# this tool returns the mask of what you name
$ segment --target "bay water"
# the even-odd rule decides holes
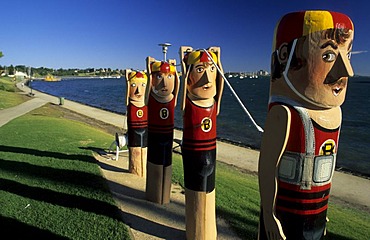
[[[370,147],[370,114],[369,110],[370,102],[370,77],[352,77],[349,81],[345,103],[342,106],[343,119],[339,141],[337,161],[337,168],[370,177],[370,161],[367,157],[367,147]],[[57,82],[35,81],[31,82],[31,87],[37,90],[56,96],[106,110],[124,115],[126,112],[126,87],[125,78],[67,78]],[[225,85],[221,105],[221,110],[217,120],[217,134],[220,139],[232,143],[259,150],[262,136],[262,133],[257,130],[248,116],[243,110],[226,84]],[[247,109],[254,119],[257,124],[263,128],[267,112],[267,108],[269,93],[269,77],[249,78],[240,79],[239,77],[229,78],[230,83]],[[182,96],[179,96],[177,106],[175,112],[175,128],[182,129],[182,118],[180,110],[180,101]]]

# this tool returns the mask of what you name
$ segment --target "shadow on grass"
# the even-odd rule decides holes
[[[39,166],[31,164],[24,162],[19,162],[11,160],[0,159],[0,166],[1,170],[16,175],[21,175],[28,178],[39,179],[45,179],[59,183],[77,186],[80,186],[84,188],[91,188],[91,190],[96,191],[100,188],[107,189],[104,178],[95,174],[81,171],[63,169],[59,169],[51,167],[43,166]]]
[[[50,157],[65,160],[69,160],[87,162],[91,162],[91,163],[95,162],[95,160],[92,156],[75,154],[66,154],[58,152],[45,151],[41,150],[27,148],[21,147],[6,146],[0,145],[0,152],[7,152],[27,154],[30,155],[44,157]]]
[[[0,178],[1,185],[0,186],[0,190],[15,194],[22,197],[29,198],[35,200],[70,208],[77,208],[84,211],[106,216],[110,218],[121,220],[117,206],[98,200],[88,198],[54,191],[37,187],[28,186],[18,182],[11,180]]]
[[[232,228],[237,234],[237,235],[243,239],[257,239],[258,231],[258,221],[254,221],[251,219],[245,217],[241,214],[231,211],[221,207],[217,207],[217,214],[227,221]],[[245,211],[251,212],[247,215],[255,215],[258,220],[259,212],[253,209],[245,209]]]
[[[8,239],[46,239],[61,240],[68,239],[70,238],[63,237],[51,232],[47,230],[43,230],[33,226],[31,226],[25,223],[20,222],[14,219],[2,216],[0,216],[1,230],[2,239],[6,239],[3,237],[8,236]]]
[[[331,232],[327,232],[327,234],[324,238],[324,240],[352,240],[355,238],[350,238],[336,234]]]
[[[184,230],[178,229],[155,222],[129,213],[123,212],[122,213],[123,217],[126,224],[134,229],[152,236],[155,236],[161,239],[172,240],[185,240],[186,238],[186,233]]]
[[[25,162],[20,162],[13,160],[0,159],[1,181],[0,189],[17,195],[66,207],[80,209],[84,211],[95,213],[116,219],[120,219],[119,210],[117,206],[98,200],[82,196],[78,196],[59,192],[48,189],[54,185],[65,185],[67,191],[74,188],[78,191],[94,194],[102,194],[106,196],[106,193],[109,192],[105,178],[99,175],[82,171],[55,168],[47,166],[39,166]],[[37,188],[11,179],[15,176],[20,177],[26,181],[32,181],[33,185],[38,184]],[[10,147],[6,150],[16,151],[17,148]],[[95,163],[95,159],[91,156],[89,162]],[[35,152],[39,153],[41,152],[36,150],[31,152]],[[64,157],[69,155],[62,154]],[[4,149],[0,147],[0,151]],[[23,147],[19,149],[25,150]]]

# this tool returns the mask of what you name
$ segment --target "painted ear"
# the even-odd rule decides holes
[[[281,76],[282,70],[281,65],[279,61],[278,60],[278,52],[276,51],[274,51],[271,58],[271,77],[272,79],[276,79],[281,78],[282,74]]]
[[[286,43],[282,43],[279,48],[273,52],[271,59],[271,69],[272,79],[280,78],[285,68],[286,64],[288,60],[289,55],[288,48],[288,44]]]

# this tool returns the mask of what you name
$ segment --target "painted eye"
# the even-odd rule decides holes
[[[204,69],[203,67],[198,67],[200,68],[196,68],[197,73],[201,73],[205,70]]]
[[[168,79],[172,79],[173,77],[172,73],[171,75],[170,73],[167,77]]]
[[[144,83],[142,83],[142,87],[146,87],[146,84]]]
[[[158,75],[156,76],[157,80],[162,80],[162,75]]]
[[[325,62],[332,62],[336,60],[336,55],[335,53],[330,51],[331,52],[327,52],[322,55],[322,57]]]
[[[211,73],[212,72],[216,70],[214,69],[216,69],[214,65],[213,64],[210,68]]]
[[[136,83],[132,83],[131,86],[132,87],[136,87]]]

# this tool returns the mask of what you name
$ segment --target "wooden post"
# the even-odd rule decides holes
[[[351,20],[344,14],[326,11],[304,11],[290,13],[286,15],[278,22],[274,38],[274,50],[272,55],[269,112],[266,119],[259,161],[259,186],[261,198],[261,209],[259,229],[259,239],[323,239],[326,232],[327,212],[330,188],[336,161],[339,133],[341,125],[341,106],[345,99],[348,78],[354,74],[350,64],[349,56],[352,47],[353,33],[353,25]]]
[[[161,204],[165,204],[170,202],[170,198],[172,174],[172,152],[174,125],[174,110],[176,105],[179,88],[179,78],[177,73],[175,60],[169,60],[169,62],[161,61],[157,61],[151,57],[147,57],[147,70],[150,81],[150,92],[148,106],[149,117],[148,126],[148,160],[146,186],[146,197],[149,201]]]
[[[212,47],[206,50],[208,54],[203,50],[194,50],[190,47],[185,46],[180,48],[180,58],[182,62],[182,77],[183,94],[182,101],[183,123],[183,142],[181,147],[184,170],[185,193],[186,203],[186,235],[188,240],[213,240],[217,238],[216,218],[215,207],[215,178],[216,156],[216,118],[219,112],[221,99],[223,88],[223,79],[221,73],[218,71],[213,62],[215,62],[222,72],[222,66],[220,60],[220,47]]]
[[[129,164],[129,172],[145,178],[146,174],[147,152],[147,139],[148,117],[147,105],[148,89],[148,79],[146,73],[139,71],[133,71],[126,68],[125,73],[127,86],[126,99],[127,111],[128,133]]]

